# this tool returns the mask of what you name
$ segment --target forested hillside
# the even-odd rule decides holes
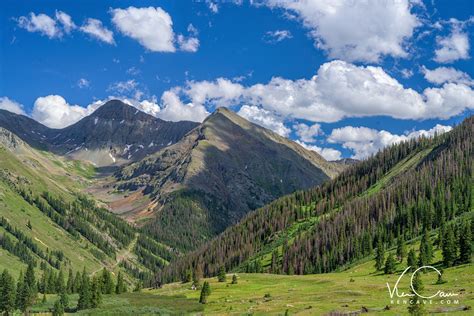
[[[442,239],[447,231],[463,232],[457,228],[459,220],[466,217],[471,220],[473,205],[473,151],[474,117],[470,117],[450,132],[430,138],[413,139],[385,149],[368,159],[346,170],[336,178],[310,190],[302,191],[286,196],[252,213],[201,248],[165,268],[157,277],[158,284],[183,278],[189,271],[207,276],[216,275],[219,269],[290,274],[323,273],[333,271],[373,253],[374,248],[392,247],[398,241],[408,240],[435,230],[440,231]]]
[[[81,193],[81,189],[90,184],[94,170],[93,166],[75,161],[70,161],[46,152],[41,152],[33,149],[9,131],[0,128],[0,246],[0,267],[10,269],[16,275],[29,264],[47,274],[47,271],[66,272],[68,268],[81,272],[85,266],[90,274],[104,267],[115,272],[121,271],[125,273],[127,281],[131,286],[139,280],[146,280],[151,273],[156,272],[177,254],[172,249],[142,235],[141,231],[110,212],[95,201]]]

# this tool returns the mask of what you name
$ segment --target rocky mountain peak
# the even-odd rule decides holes
[[[91,119],[99,118],[108,120],[145,121],[162,121],[162,120],[145,113],[139,110],[134,107],[123,102],[119,100],[110,100],[100,107],[94,112],[90,116]]]

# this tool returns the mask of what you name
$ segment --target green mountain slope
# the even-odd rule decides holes
[[[181,141],[121,170],[117,175],[120,190],[141,190],[157,202],[154,217],[144,228],[156,238],[176,248],[186,251],[192,250],[236,222],[251,210],[258,208],[280,196],[319,184],[340,172],[344,166],[326,161],[316,153],[305,149],[299,145],[266,129],[251,123],[226,108],[220,108],[199,126],[186,135]]]
[[[208,276],[216,275],[219,268],[224,266],[227,271],[266,272],[289,274],[308,274],[334,271],[371,254],[378,240],[388,247],[392,247],[398,237],[409,240],[420,235],[424,229],[429,231],[439,229],[445,230],[447,223],[456,221],[465,214],[473,214],[473,136],[474,117],[470,117],[449,133],[434,137],[408,141],[383,150],[373,157],[350,168],[334,179],[318,187],[286,196],[250,214],[238,223],[207,244],[164,269],[157,277],[158,283],[181,279],[189,270],[201,271]]]
[[[92,273],[106,267],[114,271],[122,270],[127,272],[129,281],[146,278],[152,271],[157,271],[176,255],[171,249],[144,236],[135,228],[100,206],[94,201],[79,192],[91,184],[94,171],[92,166],[76,161],[70,161],[52,154],[35,150],[9,131],[0,128],[0,241],[1,247],[0,268],[10,268],[16,274],[29,263],[33,263],[37,268],[46,269],[62,270],[71,268],[78,271],[85,267]]]

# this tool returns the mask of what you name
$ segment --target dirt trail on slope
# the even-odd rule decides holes
[[[139,234],[140,233],[136,233],[134,238],[127,247],[121,250],[116,256],[116,261],[114,264],[110,265],[106,265],[104,266],[110,270],[111,270],[111,273],[115,273],[112,270],[116,267],[123,261],[132,257],[133,255],[132,251],[134,248],[138,240]],[[96,275],[95,274],[103,269],[103,267],[102,267],[92,272],[91,276],[92,275]]]

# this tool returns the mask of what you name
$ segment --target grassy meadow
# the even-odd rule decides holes
[[[79,315],[253,315],[284,315],[287,310],[289,315],[334,315],[365,310],[364,315],[407,315],[407,304],[391,302],[386,283],[388,282],[392,288],[406,265],[406,259],[398,265],[396,274],[385,275],[381,272],[375,272],[373,259],[361,262],[344,271],[325,274],[297,276],[238,273],[238,284],[231,284],[232,274],[227,274],[227,282],[221,283],[215,278],[205,279],[210,282],[212,292],[206,305],[199,304],[200,290],[191,290],[191,284],[174,283],[165,285],[159,289],[145,289],[138,293],[104,296],[102,306],[97,309],[80,311]],[[424,287],[422,294],[430,296],[439,290],[459,294],[451,299],[453,304],[441,304],[440,297],[432,298],[432,304],[426,305],[426,310],[431,313],[466,315],[472,315],[472,310],[462,311],[474,305],[474,264],[468,264],[445,269],[443,274],[444,284],[436,284],[437,278],[436,272],[421,273]],[[33,311],[45,312],[52,307],[56,299],[55,295],[50,295],[46,304],[36,305]],[[409,285],[411,274],[407,273],[398,284],[399,293],[409,293]],[[436,250],[434,266],[440,268],[441,252]],[[74,307],[78,296],[70,296],[70,308]],[[453,300],[459,300],[456,305]]]

